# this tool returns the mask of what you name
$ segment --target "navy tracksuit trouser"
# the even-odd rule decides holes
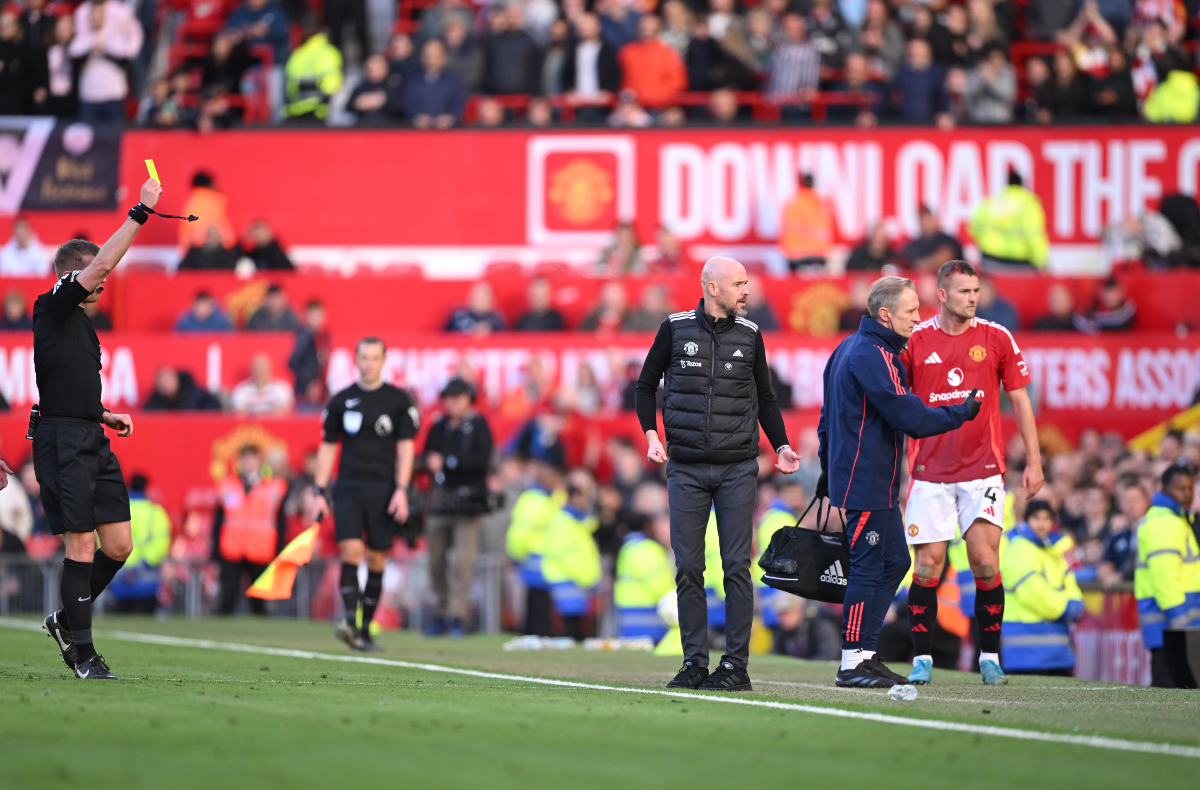
[[[884,511],[864,511],[846,510],[846,533],[850,542],[850,569],[843,610],[843,649],[859,649],[874,651],[883,622],[901,582],[911,565],[901,513],[898,505]]]

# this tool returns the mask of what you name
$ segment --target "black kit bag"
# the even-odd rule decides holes
[[[807,529],[799,525],[814,504],[818,504],[818,523],[821,524],[821,506],[816,496],[794,527],[777,530],[757,564],[765,571],[762,580],[767,586],[811,600],[840,604],[844,602],[850,564],[848,538],[843,533],[826,532],[831,506],[826,510],[824,522],[819,530]]]

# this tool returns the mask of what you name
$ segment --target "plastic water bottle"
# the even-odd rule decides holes
[[[910,702],[916,700],[918,696],[918,692],[914,685],[897,685],[889,689],[888,693],[888,697],[893,700]]]

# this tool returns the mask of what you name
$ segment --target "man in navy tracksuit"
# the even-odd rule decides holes
[[[832,505],[844,509],[851,561],[843,613],[844,623],[842,661],[836,685],[877,688],[909,683],[906,677],[892,672],[874,655],[878,634],[895,593],[910,563],[898,501],[900,472],[905,435],[921,438],[952,431],[977,415],[980,407],[973,390],[964,404],[932,408],[906,390],[907,374],[899,358],[918,321],[919,301],[911,279],[889,276],[875,282],[868,297],[868,315],[862,318],[858,332],[839,344],[824,370],[824,399],[819,426],[821,475],[816,494],[829,497]]]

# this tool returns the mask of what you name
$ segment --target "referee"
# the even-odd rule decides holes
[[[754,601],[750,570],[754,510],[756,506],[760,424],[778,455],[777,468],[786,475],[797,471],[800,457],[787,444],[786,428],[771,384],[763,339],[757,325],[747,319],[748,278],[744,266],[730,258],[716,257],[707,260],[700,279],[704,296],[696,309],[671,315],[660,327],[636,386],[636,410],[649,446],[647,457],[656,464],[670,460],[667,470],[672,548],[677,562],[678,612],[685,662],[668,688],[739,691],[752,689],[747,667]],[[726,593],[726,651],[717,670],[709,674],[707,605],[704,581],[706,532],[711,510],[715,510]],[[662,420],[666,431],[666,450],[657,435],[656,390],[665,373],[667,390]]]
[[[116,679],[92,644],[92,602],[106,588],[132,551],[129,498],[118,461],[104,431],[104,425],[117,430],[119,438],[132,435],[131,417],[113,414],[101,404],[101,346],[82,305],[98,301],[105,280],[121,260],[162,194],[160,183],[150,178],[141,188],[140,203],[129,211],[129,218],[102,247],[78,238],[65,242],[57,251],[53,262],[58,280],[50,291],[38,297],[33,308],[34,360],[42,417],[33,434],[32,457],[47,520],[53,533],[64,536],[65,556],[60,591],[63,608],[47,617],[44,626],[56,641],[64,661],[80,679]]]
[[[360,380],[331,397],[323,415],[323,440],[318,451],[311,519],[318,520],[329,512],[325,489],[330,480],[339,440],[342,446],[338,479],[333,491],[335,531],[341,558],[341,591],[345,607],[345,621],[335,630],[335,636],[354,650],[375,651],[382,649],[371,639],[369,628],[380,598],[386,555],[393,545],[396,524],[408,520],[407,487],[411,478],[414,455],[414,439],[419,426],[419,413],[412,398],[404,391],[381,380],[387,350],[382,340],[368,336],[357,343],[355,358]],[[364,556],[364,533],[368,573],[365,588],[360,591],[357,572]],[[362,608],[361,627],[355,627],[360,600]]]

